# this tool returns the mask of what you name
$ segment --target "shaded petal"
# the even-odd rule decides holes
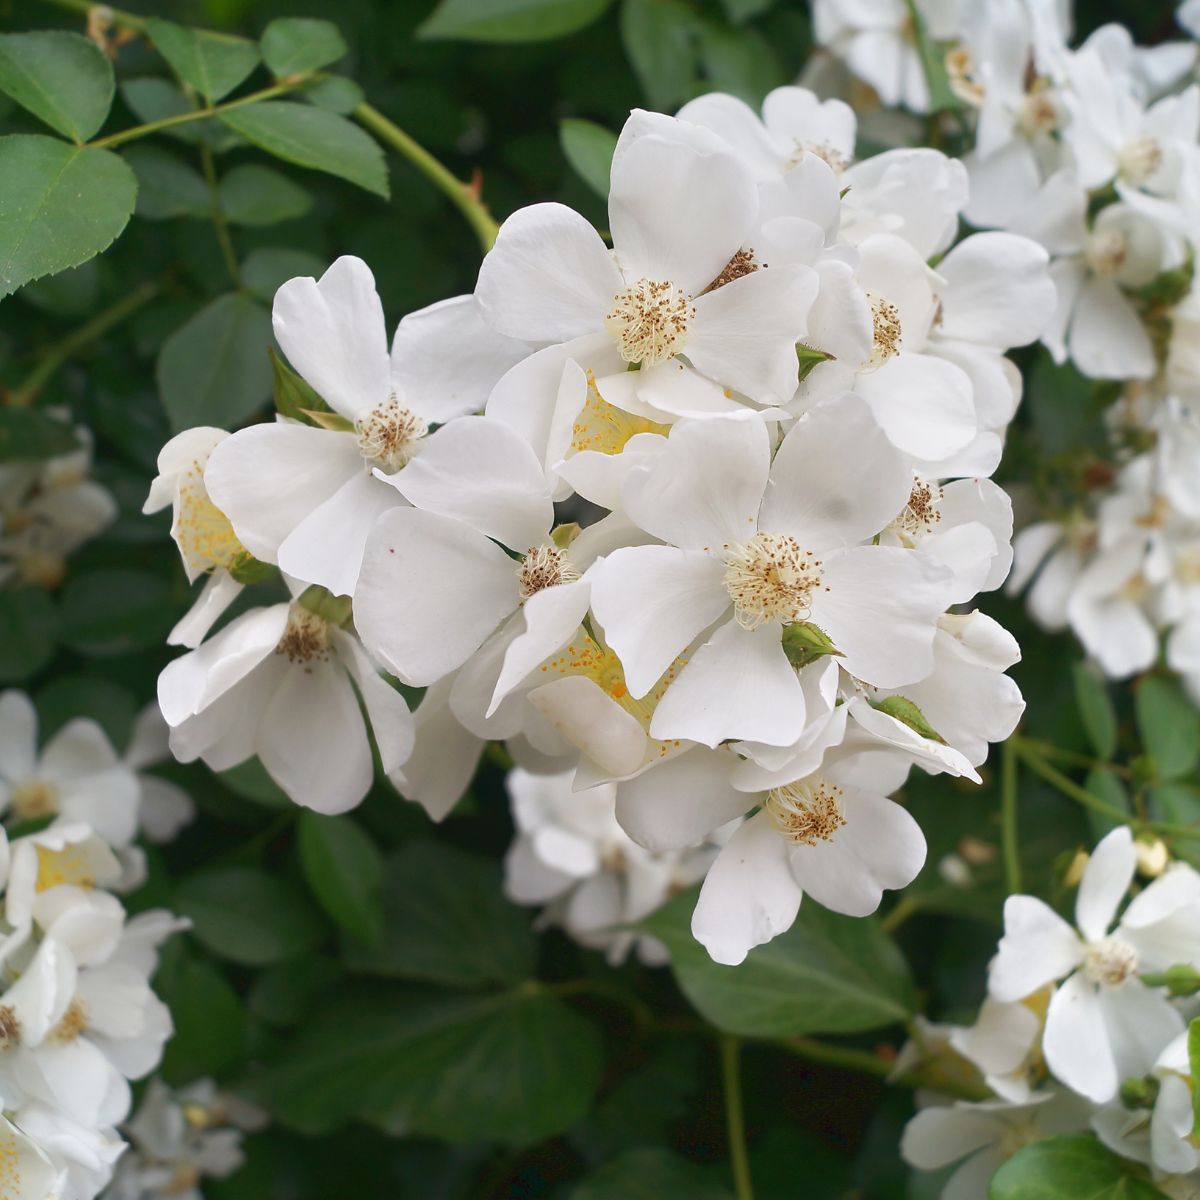
[[[15,782],[29,779],[34,773],[37,754],[37,713],[26,693],[15,690],[8,690],[0,694],[0,778]]]
[[[528,701],[569,745],[576,747],[606,773],[614,777],[627,776],[640,769],[645,762],[648,744],[644,729],[637,720],[589,678],[579,675],[567,675],[528,692]]]
[[[1128,890],[1136,869],[1136,856],[1131,832],[1128,827],[1118,827],[1104,837],[1093,851],[1080,883],[1076,899],[1076,924],[1089,943],[1101,941],[1114,921],[1118,907]]]
[[[989,992],[997,1000],[1008,1002],[1020,1000],[1072,971],[1082,958],[1082,948],[1076,931],[1043,902],[1031,896],[1013,895],[1007,898],[1004,908],[1005,931],[989,970]]]
[[[389,774],[401,767],[412,751],[414,741],[413,718],[404,696],[385,681],[355,638],[339,629],[332,629],[332,636],[342,665],[346,667],[357,686],[377,745],[383,771]]]
[[[942,358],[904,351],[875,370],[864,373],[857,378],[855,389],[866,401],[879,423],[896,446],[918,458],[933,460],[946,457],[966,446],[976,434],[978,427],[970,379],[962,369]]]
[[[1093,276],[1083,283],[1071,321],[1069,339],[1071,357],[1082,373],[1093,378],[1118,379],[1148,379],[1155,371],[1154,351],[1148,335],[1133,305],[1114,281]]]
[[[1086,980],[1081,972],[1075,972],[1055,993],[1048,1008],[1042,1044],[1047,1066],[1067,1086],[1097,1103],[1104,1103],[1115,1094],[1119,1082],[1100,999],[1095,986]]]

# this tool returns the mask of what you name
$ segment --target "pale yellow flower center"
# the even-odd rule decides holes
[[[1121,985],[1138,971],[1138,955],[1133,946],[1117,937],[1110,936],[1088,947],[1084,954],[1083,969],[1084,976],[1092,983],[1113,987]]]
[[[192,571],[197,573],[220,569],[228,570],[247,553],[226,516],[211,500],[204,484],[202,464],[196,462],[180,482],[175,536],[182,557]]]
[[[294,604],[290,613],[287,626],[276,648],[276,653],[287,657],[290,662],[307,664],[318,660],[327,661],[330,656],[330,632],[328,623],[303,607]]]
[[[670,427],[627,412],[605,401],[599,392],[593,377],[589,371],[587,398],[573,425],[570,449],[574,452],[590,451],[612,456],[620,453],[631,438],[642,433],[666,435]]]
[[[754,629],[771,620],[793,621],[807,619],[812,593],[822,583],[821,563],[811,550],[804,550],[792,536],[758,532],[745,544],[723,547],[726,568],[724,584],[735,606],[735,618],[744,629]]]
[[[360,453],[364,459],[389,474],[399,470],[411,459],[419,442],[428,432],[428,425],[423,419],[404,406],[392,395],[387,401],[377,407],[356,426]]]
[[[17,785],[10,797],[10,807],[16,817],[21,821],[38,819],[57,813],[59,806],[59,790],[55,785],[46,780],[34,778]]]
[[[867,367],[878,367],[899,353],[902,347],[902,331],[898,308],[881,296],[868,292],[867,296],[871,306],[873,329],[873,349],[867,363]]]
[[[819,776],[810,777],[767,791],[764,807],[776,828],[788,839],[802,845],[815,846],[818,841],[829,841],[846,822],[842,807],[843,791]]]
[[[518,581],[521,595],[524,600],[549,587],[578,580],[580,573],[564,550],[553,546],[543,545],[527,549],[518,569]]]
[[[626,362],[651,366],[670,359],[680,352],[686,342],[689,324],[697,313],[690,298],[668,281],[657,281],[643,278],[625,288],[614,297],[612,308],[605,318],[605,325],[616,341],[620,356]]]

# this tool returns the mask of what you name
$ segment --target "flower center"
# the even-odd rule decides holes
[[[1124,233],[1114,229],[1094,231],[1088,239],[1086,253],[1089,263],[1096,274],[1103,276],[1113,276],[1122,268],[1128,256],[1128,240]]]
[[[785,173],[795,168],[808,155],[814,155],[824,161],[837,175],[841,175],[850,165],[851,160],[834,146],[827,142],[796,142],[794,150],[783,166]]]
[[[59,804],[59,789],[48,781],[35,778],[19,784],[12,793],[10,799],[10,807],[19,820],[34,820],[57,813]]]
[[[1119,174],[1128,182],[1136,186],[1146,183],[1162,166],[1163,158],[1163,150],[1158,140],[1148,134],[1142,134],[1125,145],[1118,154],[1117,160]]]
[[[871,306],[873,326],[873,348],[872,353],[866,365],[870,367],[878,367],[900,352],[902,340],[901,324],[897,307],[881,296],[868,292],[867,296]]]
[[[1130,944],[1116,937],[1110,936],[1088,947],[1084,955],[1083,970],[1085,976],[1091,983],[1114,987],[1119,986],[1136,973],[1138,965],[1138,955]]]
[[[696,312],[689,297],[668,281],[656,281],[643,278],[619,292],[614,298],[612,309],[605,318],[606,327],[617,342],[619,354],[624,361],[650,366],[674,357],[682,348],[686,340],[688,325]]]
[[[274,652],[286,656],[292,663],[310,663],[316,660],[328,661],[330,654],[329,623],[301,606],[294,605],[290,613],[287,626]]]
[[[363,458],[390,474],[404,467],[415,452],[417,443],[428,433],[428,425],[424,420],[400,404],[393,394],[387,401],[376,408],[356,426],[359,449]]]
[[[49,1035],[49,1040],[61,1044],[68,1044],[77,1040],[87,1027],[87,1019],[85,1007],[80,999],[76,998],[72,1000],[62,1018]]]
[[[20,1043],[20,1025],[14,1010],[9,1006],[0,1006],[0,1051],[9,1049]]]
[[[813,551],[803,550],[792,536],[758,532],[745,544],[726,547],[724,584],[735,606],[735,618],[744,629],[752,630],[771,620],[778,619],[789,621],[807,619],[811,594],[821,583],[821,561],[815,559]]]
[[[734,254],[724,268],[704,290],[701,294],[706,294],[749,274],[756,272],[760,265],[754,260],[754,253],[752,249],[739,249]],[[764,268],[769,265],[764,263]]]
[[[543,545],[527,549],[517,572],[521,597],[526,599],[540,591],[553,586],[576,581],[581,577],[579,571],[570,560],[565,550],[553,546]]]
[[[39,548],[20,549],[16,559],[19,578],[25,583],[49,589],[57,587],[63,580],[65,573],[65,562],[61,556]]]
[[[830,784],[820,776],[812,776],[771,790],[767,793],[764,806],[776,828],[792,842],[814,847],[818,841],[829,841],[846,822],[841,806],[842,789]]]
[[[37,846],[38,872],[35,884],[35,892],[40,893],[61,885],[66,885],[88,889],[94,888],[96,881],[96,870],[85,846],[74,843],[56,851],[45,846]]]
[[[211,500],[203,482],[201,465],[196,463],[179,486],[178,511],[174,533],[181,554],[192,572],[199,573],[222,568],[228,570],[247,553],[226,516]]]
[[[587,398],[573,425],[570,449],[574,452],[591,451],[607,455],[619,454],[631,438],[642,433],[653,433],[665,436],[670,427],[627,412],[605,401],[598,391],[593,374],[589,372]]]
[[[890,530],[910,545],[918,539],[929,534],[942,518],[938,505],[944,497],[944,489],[916,478],[906,506],[891,523]]]
[[[1036,88],[1026,93],[1017,107],[1015,119],[1016,128],[1024,137],[1031,138],[1040,134],[1052,132],[1059,126],[1059,116],[1057,108],[1051,95],[1045,90]]]

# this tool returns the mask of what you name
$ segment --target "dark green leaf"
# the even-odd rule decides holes
[[[1097,674],[1084,663],[1077,663],[1072,666],[1076,703],[1083,726],[1096,753],[1101,759],[1110,759],[1116,751],[1117,741],[1117,719],[1107,685]]]
[[[153,145],[134,145],[124,152],[124,157],[138,178],[137,215],[148,219],[159,220],[184,216],[206,218],[212,213],[212,200],[207,186],[200,172],[165,150]]]
[[[1091,769],[1085,778],[1084,785],[1086,790],[1106,804],[1132,816],[1132,807],[1125,787],[1120,778],[1111,771],[1098,766]],[[1087,809],[1087,817],[1096,841],[1122,823],[1092,809]]]
[[[665,1149],[647,1148],[629,1151],[613,1159],[581,1183],[571,1194],[571,1200],[732,1200],[732,1193],[716,1173],[702,1168]]]
[[[417,36],[430,39],[456,39],[489,42],[530,42],[547,40],[573,33],[597,20],[612,0],[441,0],[434,11],[417,30]]]
[[[709,87],[734,95],[757,108],[770,90],[788,81],[771,47],[760,33],[753,29],[730,29],[717,22],[705,21],[698,26],[700,58]]]
[[[287,809],[293,803],[270,776],[257,757],[253,757],[233,767],[219,773],[218,777],[226,787],[240,797],[270,808]]]
[[[774,4],[776,0],[721,0],[722,5],[729,20],[736,24],[749,20],[769,10]]]
[[[122,233],[135,206],[137,182],[133,172],[116,154],[106,150],[82,148],[42,135],[12,135],[0,139],[0,298],[9,294],[27,282],[78,265],[106,249]]]
[[[1088,1200],[1163,1200],[1163,1193],[1135,1174],[1133,1165],[1119,1158],[1089,1134],[1069,1134],[1037,1141],[1021,1149],[999,1168],[989,1185],[988,1200]]]
[[[621,11],[620,30],[626,52],[643,91],[653,109],[673,110],[692,97],[699,87],[699,72],[697,42],[701,27],[700,20],[682,0],[624,0]]]
[[[228,294],[213,301],[181,327],[162,345],[155,372],[160,394],[173,431],[206,424],[229,428],[242,422],[266,401],[271,391],[271,370],[267,352],[272,343],[270,315],[261,304],[243,295]]]
[[[69,453],[78,447],[78,442],[73,428],[68,424],[41,411],[27,408],[0,407],[0,463],[21,461],[38,462],[55,456]]]
[[[346,46],[336,25],[329,21],[305,18],[277,18],[269,23],[260,40],[263,61],[276,78],[285,78],[305,74],[335,62],[346,54]]]
[[[266,101],[220,114],[224,123],[247,140],[283,160],[336,175],[384,198],[388,196],[387,169],[382,150],[365,132],[334,112],[306,105],[276,101]]]
[[[347,816],[325,816],[304,809],[300,814],[298,825],[298,850],[305,877],[314,895],[328,915],[360,941],[376,943],[382,934],[382,856],[368,835]]]
[[[306,250],[271,247],[264,247],[251,252],[242,264],[243,283],[255,296],[267,303],[271,303],[278,288],[289,279],[300,276],[318,277],[329,263]]]
[[[54,655],[58,634],[58,619],[54,603],[47,592],[38,587],[22,587],[9,590],[0,590],[0,683],[16,683],[25,681],[43,667]]]
[[[130,737],[138,706],[128,690],[112,680],[97,675],[65,674],[56,677],[38,691],[35,698],[39,714],[39,729],[43,741],[48,740],[54,732],[76,717],[90,718],[100,724],[112,743],[122,748]]]
[[[257,974],[248,996],[248,1006],[254,1014],[270,1024],[286,1026],[300,1024],[319,995],[342,976],[340,965],[332,959],[318,956],[307,956],[265,969]]]
[[[386,862],[384,892],[384,940],[378,948],[348,947],[347,961],[357,969],[379,975],[470,987],[491,983],[517,983],[533,974],[536,946],[527,913],[506,902],[502,894],[499,866],[444,844],[423,839],[407,844]]]
[[[240,1090],[267,1106],[281,1122],[308,1133],[328,1130],[354,1117],[367,1117],[408,1134],[425,1134],[453,1141],[489,1140],[522,1145],[540,1141],[572,1126],[586,1112],[599,1081],[602,1062],[598,1035],[591,1023],[561,1001],[530,986],[495,995],[458,995],[412,988],[346,999],[346,1003],[314,1015],[300,1037],[265,1075],[250,1079]]]
[[[165,967],[156,980],[156,989],[171,1010],[175,1031],[167,1045],[162,1067],[163,1073],[171,1083],[186,1084],[201,1076],[217,1073],[239,1062],[245,1053],[245,1017],[239,997],[222,975],[209,963],[188,955],[181,955]]]
[[[243,867],[207,869],[183,879],[178,886],[175,903],[179,911],[192,919],[195,936],[215,955],[247,966],[264,966],[292,959],[313,951],[323,938],[324,930],[320,917],[302,893],[280,879],[258,869]]]
[[[579,119],[562,119],[559,124],[560,143],[567,160],[588,185],[602,197],[608,197],[611,162],[618,135],[593,122]]]
[[[59,317],[82,318],[95,311],[100,291],[100,275],[97,259],[93,258],[77,267],[65,270],[26,285],[18,293],[22,301]]]
[[[1175,680],[1159,676],[1149,676],[1139,683],[1134,694],[1136,722],[1143,747],[1153,760],[1159,777],[1165,780],[1178,779],[1192,771],[1200,758],[1200,716]]]
[[[161,644],[179,615],[169,585],[164,577],[145,571],[117,568],[100,568],[95,570],[69,575],[60,603],[60,637],[65,644],[82,654],[99,657],[123,655],[131,651]]]
[[[121,94],[126,102],[140,120],[146,123],[192,111],[196,107],[173,81],[158,76],[123,81],[120,85]],[[231,131],[220,125],[215,118],[204,118],[161,130],[164,136],[192,144],[204,143],[218,153],[240,143],[241,139]]]
[[[258,47],[249,40],[224,34],[184,27],[159,18],[149,18],[146,23],[146,30],[152,41],[180,79],[211,102],[217,102],[240,84],[259,65]]]
[[[232,223],[250,226],[268,226],[304,215],[312,207],[312,197],[307,191],[278,171],[259,164],[244,164],[234,168],[221,179],[219,190],[220,201],[226,216]]]
[[[304,99],[316,106],[343,115],[349,115],[364,101],[365,96],[362,88],[352,80],[336,76],[332,76],[313,83],[305,87],[301,94]]]
[[[754,949],[740,967],[716,965],[689,931],[695,892],[680,895],[645,921],[642,927],[667,945],[678,984],[699,1013],[719,1028],[743,1036],[784,1037],[810,1033],[855,1032],[904,1021],[912,1012],[912,986],[905,960],[875,921],[836,915],[806,900],[792,929],[765,945]]]
[[[0,89],[61,134],[77,142],[87,141],[99,130],[108,115],[114,94],[114,78],[112,64],[99,48],[82,35],[70,32],[48,30],[44,31],[0,35]]]

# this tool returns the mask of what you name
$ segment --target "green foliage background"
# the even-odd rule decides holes
[[[201,815],[174,844],[151,852],[151,877],[130,907],[167,904],[193,917],[194,933],[170,946],[157,982],[179,1027],[163,1066],[172,1083],[210,1073],[266,1105],[276,1124],[248,1140],[249,1166],[206,1192],[219,1200],[385,1197],[389,1200],[716,1200],[733,1197],[720,1063],[740,1054],[748,1141],[757,1200],[933,1197],[937,1180],[911,1181],[896,1151],[912,1095],[883,1081],[913,1013],[966,1020],[980,999],[1004,893],[997,763],[981,788],[917,775],[904,794],[930,839],[930,868],[878,921],[850,922],[807,904],[795,929],[736,969],[714,967],[686,933],[691,896],[679,897],[649,922],[675,954],[674,969],[612,968],[501,899],[499,862],[511,836],[500,761],[488,757],[470,795],[439,829],[382,783],[352,816],[324,819],[291,806],[255,763],[217,777],[201,766],[160,768],[192,793]],[[139,514],[161,445],[180,427],[261,419],[271,402],[269,302],[277,283],[355,253],[372,265],[389,319],[472,287],[480,253],[474,233],[430,182],[389,149],[385,190],[380,156],[343,140],[305,151],[335,172],[327,175],[267,155],[211,119],[121,147],[140,184],[136,215],[110,250],[0,301],[0,457],[27,457],[48,449],[56,431],[22,409],[64,406],[96,435],[96,474],[122,505],[116,524],[73,557],[61,588],[0,590],[0,682],[32,692],[47,735],[75,714],[95,716],[122,747],[170,652],[163,638],[190,600],[164,516]],[[705,89],[728,90],[752,102],[797,76],[812,47],[806,6],[788,0],[445,0],[431,18],[429,0],[159,0],[137,13],[256,39],[275,17],[333,19],[347,47],[330,68],[463,179],[476,175],[496,219],[530,201],[561,199],[605,227],[606,153],[631,106],[671,110]],[[1079,665],[1077,647],[1033,630],[1017,603],[994,597],[984,606],[1018,635],[1026,657],[1015,673],[1029,701],[1019,798],[1022,882],[1061,901],[1064,866],[1112,820],[1065,797],[1037,771],[1039,741],[1109,764],[1070,774],[1101,804],[1186,824],[1200,816],[1195,783],[1198,718],[1165,676],[1116,695]],[[1074,503],[1105,463],[1101,402],[1078,377],[1032,350],[1022,355],[1028,391],[1004,472],[1060,507]],[[115,98],[101,138],[191,103],[144,38],[119,47]],[[160,27],[159,48],[240,96],[270,80],[236,78],[238,49],[204,47]],[[1116,18],[1144,42],[1169,34],[1173,4],[1079,3],[1081,32]],[[82,15],[30,0],[0,2],[2,30],[83,29]],[[978,854],[973,890],[950,888],[934,866],[968,839]],[[0,143],[0,172],[36,172],[4,154],[74,156],[67,143]],[[50,136],[45,124],[0,96],[0,134]],[[321,37],[312,31],[269,52],[301,71]],[[348,111],[359,97],[347,84],[326,84],[320,110]],[[100,224],[125,184],[116,176],[84,218]],[[50,114],[60,134],[91,137],[84,114]],[[237,132],[269,144],[247,105]],[[57,235],[42,251],[61,255],[86,231]],[[30,252],[5,244],[0,212],[0,260]],[[229,244],[218,236],[209,169]]]

